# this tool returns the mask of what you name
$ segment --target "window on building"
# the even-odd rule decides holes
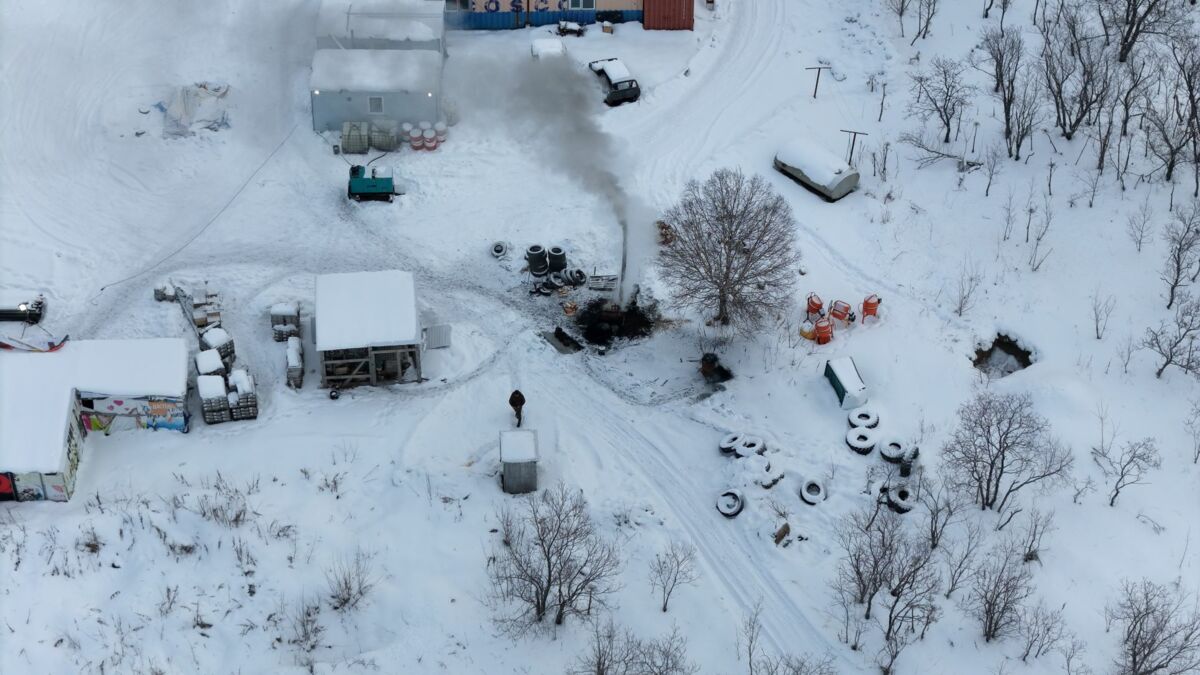
[[[372,96],[368,98],[368,106],[370,114],[384,114],[384,108],[383,97]]]
[[[569,0],[569,8],[573,10],[595,10],[595,0]]]
[[[449,0],[446,4],[446,9],[450,11],[471,11],[471,0]]]

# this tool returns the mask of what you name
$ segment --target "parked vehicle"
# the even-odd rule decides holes
[[[637,82],[623,62],[616,58],[610,58],[589,62],[589,67],[606,85],[607,93],[605,101],[609,106],[616,106],[624,103],[638,100],[640,96],[640,88]]]
[[[831,202],[839,200],[854,190],[859,182],[859,174],[857,170],[845,162],[840,157],[813,143],[801,140],[794,140],[785,145],[776,155],[774,161],[775,168],[826,200]]]

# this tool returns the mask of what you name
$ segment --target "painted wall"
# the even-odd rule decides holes
[[[402,122],[438,121],[441,117],[441,91],[434,91],[432,97],[425,93],[380,93],[333,91],[324,90],[319,94],[310,94],[314,131],[341,131],[344,122],[368,122],[374,120],[394,120]],[[368,99],[373,96],[383,96],[383,114],[372,114],[368,112]]]
[[[583,24],[591,24],[597,22],[597,12],[620,13],[610,19],[618,22],[641,21],[643,0],[596,0],[596,8],[589,10],[571,10],[568,0],[471,0],[469,11],[447,10],[446,15],[446,26],[457,29],[497,30],[554,24],[561,20],[572,21]]]

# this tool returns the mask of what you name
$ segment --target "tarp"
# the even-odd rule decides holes
[[[226,109],[226,97],[229,91],[228,84],[202,82],[181,87],[175,91],[167,102],[160,102],[155,106],[164,113],[163,137],[173,138],[191,136],[198,130],[218,131],[229,127],[229,118]]]

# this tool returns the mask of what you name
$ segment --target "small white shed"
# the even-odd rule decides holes
[[[504,492],[510,494],[520,494],[537,491],[537,476],[538,448],[536,431],[516,428],[516,430],[500,431],[501,485]]]
[[[322,49],[314,54],[310,79],[310,95],[314,131],[340,131],[346,122],[437,122],[441,117],[443,57],[439,51],[418,50]]]
[[[322,386],[340,388],[364,384],[380,384],[421,380],[422,330],[418,314],[414,280],[411,273],[397,270],[320,275],[316,278],[314,338],[319,357]]]

